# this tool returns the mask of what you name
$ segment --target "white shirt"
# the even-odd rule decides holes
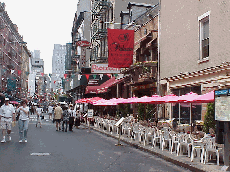
[[[17,111],[20,113],[19,119],[22,120],[29,120],[28,114],[27,114],[23,111],[24,110],[26,111],[29,112],[29,108],[27,105],[24,109],[22,105],[21,107],[19,107]],[[23,110],[20,110],[22,107]]]
[[[48,113],[52,113],[53,109],[52,105],[51,107],[50,105],[48,108]]]
[[[69,109],[70,117],[76,117],[76,111],[74,110]]]
[[[41,113],[42,115],[43,109],[42,108],[37,108],[36,111],[40,117]]]
[[[1,120],[5,121],[8,120],[12,121],[13,113],[15,113],[15,110],[12,104],[5,105],[5,104],[1,106],[1,113],[0,111],[1,114],[0,115],[2,116]],[[7,118],[4,118],[5,117]]]

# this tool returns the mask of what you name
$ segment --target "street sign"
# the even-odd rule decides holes
[[[230,96],[228,96],[228,89],[224,89],[226,90],[216,90],[215,93],[215,120],[220,121],[230,121]]]
[[[215,92],[215,96],[227,95],[228,94],[228,90],[226,89],[222,90],[216,90]]]
[[[93,109],[88,109],[88,116],[86,117],[90,118],[93,118]]]

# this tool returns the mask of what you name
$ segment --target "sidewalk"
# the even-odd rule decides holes
[[[189,159],[186,155],[181,155],[177,156],[175,152],[172,154],[166,149],[164,149],[164,151],[161,150],[157,147],[153,147],[149,145],[144,146],[144,145],[139,143],[136,141],[132,140],[129,138],[127,138],[127,135],[121,135],[120,140],[125,143],[127,144],[143,151],[145,151],[155,155],[165,160],[173,163],[177,165],[188,169],[192,171],[201,172],[207,171],[208,172],[216,172],[221,171],[222,165],[218,166],[217,167],[216,163],[208,163],[204,164],[200,162],[200,158],[195,158],[193,162],[190,161],[190,157]],[[113,138],[118,139],[118,134],[116,134],[106,131],[108,130],[103,130],[93,126],[90,126],[90,129],[92,129],[96,131],[104,134]]]

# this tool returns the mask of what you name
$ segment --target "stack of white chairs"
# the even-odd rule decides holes
[[[139,126],[138,139],[139,143],[143,142],[142,141],[142,139],[144,144],[145,142],[145,127],[141,126]]]
[[[195,152],[197,155],[200,154],[201,163],[203,163],[204,153],[204,147],[205,145],[204,138],[202,138],[199,140],[197,140],[193,138],[190,139],[192,139],[191,147],[192,147],[191,157],[191,161],[193,161]],[[191,137],[191,135],[189,136]]]
[[[128,138],[129,137],[131,136],[131,132],[132,128],[131,123],[127,123],[126,126],[125,131],[124,131],[126,135],[127,133]]]
[[[145,140],[144,144],[145,142],[148,146],[149,142],[150,139],[152,143],[152,138],[154,134],[154,129],[150,127],[146,127],[145,134]]]
[[[174,146],[176,151],[178,149],[176,149],[179,143],[179,136],[181,135],[174,133],[176,132],[172,132],[170,133],[171,137],[171,143],[170,150],[172,155],[174,148]]]
[[[126,132],[128,129],[128,124],[125,122],[123,122],[122,125],[122,134],[126,134]]]
[[[205,156],[204,165],[207,161],[208,162],[209,159],[211,159],[211,154],[210,154],[210,158],[209,156],[209,153],[211,153],[215,153],[217,162],[217,165],[219,165],[219,156],[220,148],[219,150],[215,142],[215,137],[212,138],[205,138],[205,144],[206,142],[205,149]]]
[[[111,135],[113,131],[113,126],[114,128],[113,124],[113,120],[109,120],[108,123],[108,128],[110,133],[111,131]]]
[[[156,146],[159,142],[161,148],[162,143],[161,145],[162,140],[161,137],[162,137],[161,133],[162,135],[161,130],[159,130],[156,126],[154,129],[154,134],[152,140],[152,146],[155,147],[156,147]]]
[[[188,157],[190,157],[190,148],[192,145],[192,141],[190,137],[190,134],[182,133],[178,133],[177,135],[178,139],[177,150],[177,156],[179,156],[179,155],[185,147],[188,153]]]
[[[138,139],[139,127],[139,123],[134,123],[132,134],[134,140],[137,140]]]
[[[170,150],[171,150],[170,146],[171,148],[171,141],[170,132],[170,128],[163,128],[162,135],[161,140],[162,138],[162,143],[161,148],[163,152],[164,148],[166,148],[168,145],[169,149]]]

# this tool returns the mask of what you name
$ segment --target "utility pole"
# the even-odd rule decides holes
[[[158,11],[158,39],[157,37],[158,45],[158,56],[157,71],[157,95],[160,95],[160,13],[161,5],[161,1],[159,1],[159,5],[160,7]],[[157,118],[156,116],[157,120],[159,116],[159,111],[160,107],[159,109],[159,104],[157,104],[157,114],[156,112]]]

